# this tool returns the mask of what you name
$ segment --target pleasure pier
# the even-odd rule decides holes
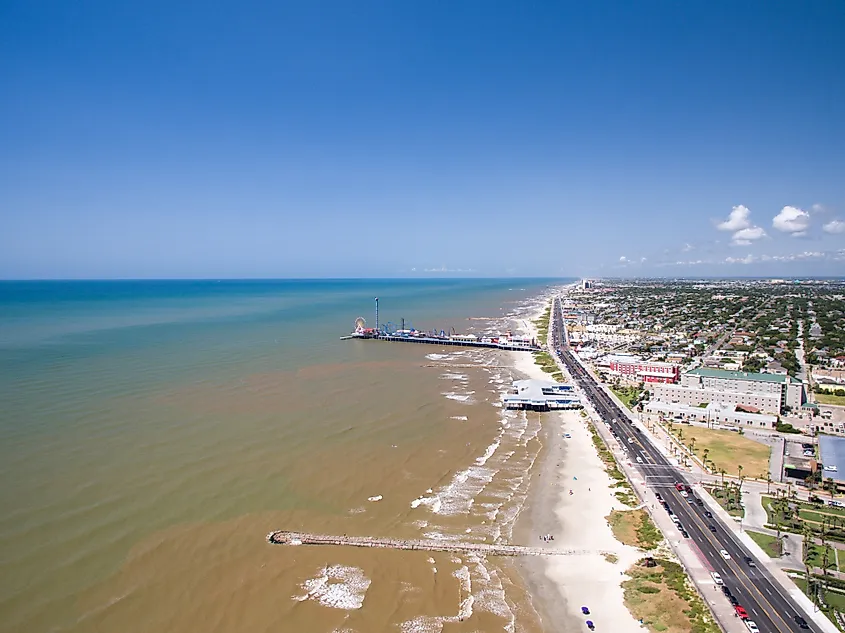
[[[474,543],[460,543],[429,539],[397,539],[362,536],[335,536],[286,531],[275,531],[268,534],[266,538],[269,544],[296,546],[303,545],[324,545],[409,550],[434,551],[462,553],[474,553],[493,556],[551,556],[605,554],[606,552],[591,550],[561,548],[556,549],[500,544]]]

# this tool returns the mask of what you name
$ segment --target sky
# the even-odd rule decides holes
[[[498,2],[301,2],[3,1],[0,13],[0,278],[122,278],[536,276],[845,276],[845,4],[839,0],[799,2],[692,1]]]

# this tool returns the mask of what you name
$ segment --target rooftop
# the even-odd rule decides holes
[[[758,373],[704,368],[696,368],[685,373],[706,377],[739,380],[746,380],[762,382],[768,382],[787,383],[791,382],[791,378],[787,375]]]
[[[819,437],[819,445],[821,461],[825,466],[836,466],[838,471],[834,472],[825,470],[823,474],[824,479],[831,478],[837,481],[845,481],[845,438],[822,434]]]

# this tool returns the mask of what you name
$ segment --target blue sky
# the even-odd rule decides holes
[[[788,2],[353,2],[14,2],[0,3],[0,278],[425,276],[774,275],[845,275],[845,3],[838,1]]]

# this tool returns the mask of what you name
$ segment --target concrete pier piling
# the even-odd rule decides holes
[[[274,531],[267,535],[267,541],[272,544],[293,546],[300,545],[324,545],[432,551],[463,553],[475,553],[491,556],[549,556],[605,554],[601,551],[563,548],[557,549],[499,544],[473,543],[459,543],[429,539],[400,539],[352,536],[337,536],[285,531]]]

